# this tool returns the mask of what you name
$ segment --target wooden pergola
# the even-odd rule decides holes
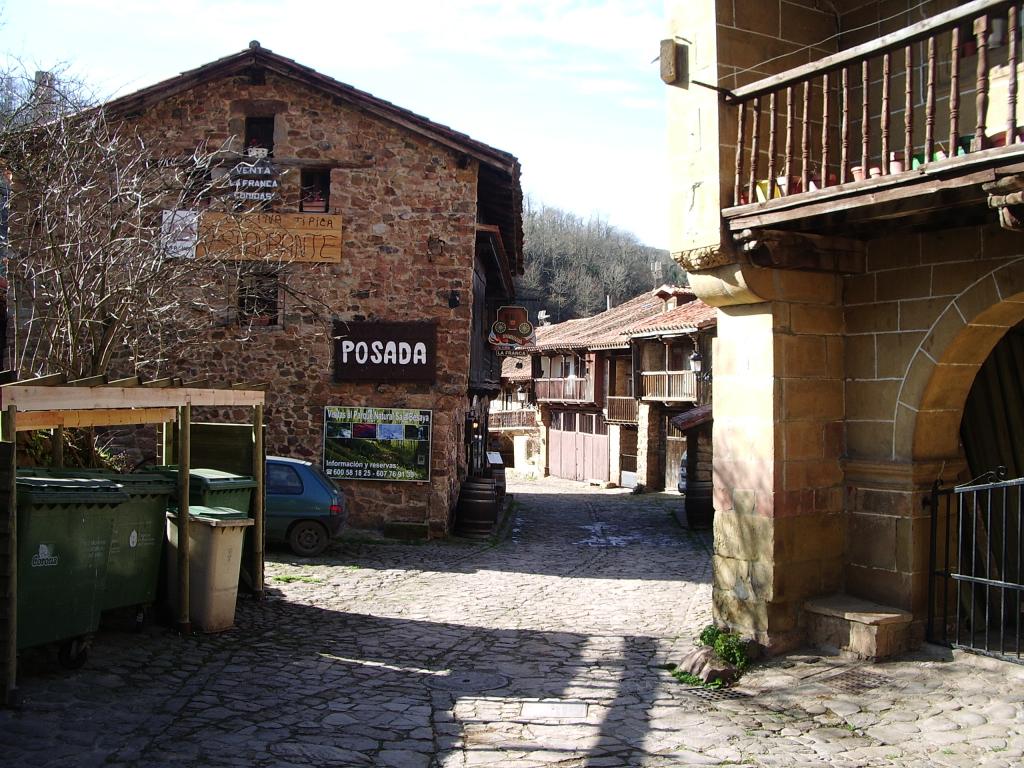
[[[16,433],[38,430],[56,430],[55,463],[62,465],[62,429],[130,425],[177,425],[178,490],[179,510],[177,607],[176,624],[181,632],[191,632],[189,605],[189,500],[192,406],[252,407],[252,474],[256,482],[252,512],[254,520],[252,542],[252,589],[259,595],[263,590],[264,539],[263,432],[265,392],[249,385],[236,385],[229,388],[207,388],[204,382],[185,382],[177,378],[144,381],[139,377],[110,380],[103,376],[69,381],[62,374],[0,384],[0,410],[2,414],[2,440],[0,454],[0,477],[6,479],[0,497],[7,496],[6,509],[0,510],[0,632],[0,646],[3,652],[0,671],[3,676],[5,700],[9,703],[15,698],[17,653],[17,582]]]

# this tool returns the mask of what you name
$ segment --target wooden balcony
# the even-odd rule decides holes
[[[692,371],[664,371],[660,372],[642,372],[642,399],[666,402],[680,401],[685,402],[698,402],[698,387],[696,374]]]
[[[570,377],[568,378],[543,378],[534,380],[535,394],[536,400],[540,402],[594,403],[594,388],[592,378],[582,378]]]
[[[488,426],[490,430],[530,429],[537,427],[537,417],[536,410],[532,408],[525,408],[516,410],[504,411],[490,411],[488,419]]]
[[[633,396],[609,396],[607,399],[607,412],[606,421],[613,423],[617,423],[636,424],[638,419],[638,402]]]
[[[749,252],[757,251],[757,228],[822,235],[877,236],[881,225],[892,229],[977,224],[992,216],[984,187],[1005,175],[1024,173],[1024,135],[1018,127],[1018,77],[1021,61],[1020,3],[974,0],[899,31],[734,90],[725,96],[735,132],[735,162],[730,195],[722,214],[734,238]]]

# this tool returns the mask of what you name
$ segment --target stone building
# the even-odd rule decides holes
[[[953,527],[932,502],[931,489],[975,477],[1001,462],[1019,476],[1020,392],[1019,325],[1024,318],[1024,248],[1015,193],[1024,186],[1017,86],[1020,66],[1020,18],[1016,4],[994,2],[704,1],[672,3],[662,54],[662,79],[668,84],[674,188],[673,251],[702,300],[719,308],[714,388],[715,503],[714,609],[717,620],[780,652],[809,638],[871,656],[887,654],[925,636],[939,637],[955,622],[950,607],[1000,603],[984,580],[998,574],[1019,608],[1020,568],[998,553],[996,541],[1019,542],[1019,500],[1009,504],[1010,528],[976,523],[992,546]],[[997,569],[930,574],[947,541],[997,564]],[[963,627],[963,638],[998,629],[997,610]],[[932,524],[949,537],[935,541]]]
[[[249,48],[106,104],[107,114],[131,123],[169,154],[226,143],[228,160],[213,173],[233,186],[235,196],[251,210],[234,229],[216,236],[251,241],[256,256],[240,272],[237,285],[224,285],[224,313],[211,321],[206,345],[180,364],[187,371],[217,380],[266,382],[267,452],[324,462],[326,450],[361,437],[376,437],[373,460],[352,471],[358,462],[326,458],[327,471],[336,475],[349,500],[351,524],[416,536],[445,536],[462,480],[479,465],[482,435],[474,433],[497,389],[500,367],[485,343],[493,308],[513,298],[512,278],[522,270],[520,165],[515,157],[251,43]],[[412,439],[413,469],[379,460],[395,445]],[[259,258],[261,247],[270,241],[289,245],[289,256],[272,265]],[[409,418],[365,409],[410,409]],[[216,238],[197,258],[216,258]],[[219,221],[199,212],[199,228]]]

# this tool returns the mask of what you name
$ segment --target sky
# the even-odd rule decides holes
[[[247,47],[251,40],[319,71],[517,156],[522,164],[524,193],[535,203],[555,206],[586,217],[597,215],[654,247],[668,248],[668,227],[665,95],[656,60],[662,29],[662,0],[304,0],[175,0],[171,2],[108,0],[3,0],[0,4],[0,52],[11,65],[33,70],[65,67],[92,86],[101,98],[125,94]]]

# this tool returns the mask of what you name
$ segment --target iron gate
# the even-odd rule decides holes
[[[931,512],[929,607],[927,634],[930,641],[1024,664],[1022,654],[1022,561],[1024,553],[1022,534],[1022,493],[1024,478],[1004,481],[1005,467],[968,483],[948,489],[935,488],[932,495]]]

